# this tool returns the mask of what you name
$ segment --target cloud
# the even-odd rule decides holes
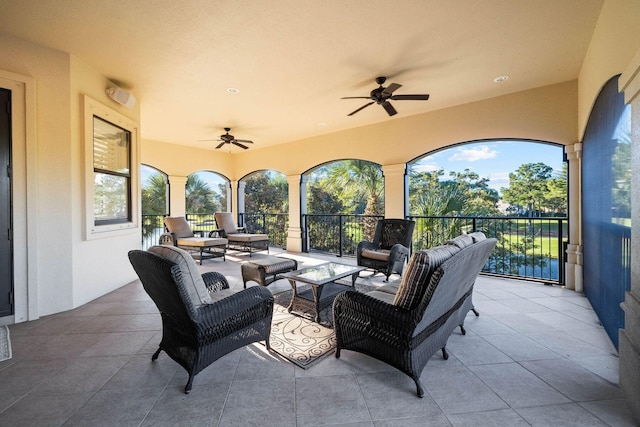
[[[414,172],[433,172],[438,170],[442,168],[442,167],[437,164],[433,162],[425,163],[427,162],[416,162],[415,164],[411,165],[411,170]]]
[[[452,161],[463,161],[474,162],[480,160],[488,159],[497,157],[498,151],[494,150],[491,150],[489,146],[485,145],[480,146],[471,148],[463,148],[457,149],[453,155],[447,160]]]

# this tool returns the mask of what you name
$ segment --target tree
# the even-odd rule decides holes
[[[245,180],[245,211],[256,213],[283,213],[288,212],[288,184],[285,177],[281,174],[277,173],[271,173],[267,171],[261,171],[253,174]]]
[[[567,187],[568,163],[564,163],[562,171],[558,177],[549,179],[547,183],[547,188],[548,190],[545,196],[545,200],[542,206],[557,214],[566,214],[567,210]]]
[[[548,190],[547,182],[551,178],[552,168],[544,163],[528,163],[520,166],[516,171],[509,174],[509,187],[501,189],[504,201],[528,210],[531,216],[537,208],[539,210],[543,208],[546,200],[546,194]]]
[[[204,181],[196,174],[192,174],[187,177],[185,192],[186,194],[186,207],[187,213],[200,214],[210,214],[220,210],[220,205],[216,198],[216,194],[205,181]]]
[[[362,160],[346,160],[333,163],[327,167],[326,177],[322,182],[323,188],[340,196],[346,206],[351,205],[354,213],[362,213],[367,216],[384,215],[384,201],[383,197],[384,183],[381,167],[374,163]],[[364,221],[364,237],[372,240],[377,222],[377,218],[367,217]],[[363,205],[364,209],[360,210]]]
[[[165,215],[167,212],[167,201],[166,197],[167,189],[166,177],[161,172],[155,172],[149,176],[145,182],[141,191],[142,215]]]

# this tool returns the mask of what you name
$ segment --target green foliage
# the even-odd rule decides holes
[[[156,172],[149,176],[143,185],[141,192],[142,212],[143,215],[163,215],[167,214],[167,185],[166,178],[161,172]]]
[[[563,207],[562,202],[557,199],[558,195],[558,189],[564,187],[566,189],[566,174],[555,180],[551,180],[553,168],[543,163],[528,163],[520,166],[517,171],[509,174],[510,183],[508,188],[502,188],[502,194],[503,200],[511,204],[527,210],[532,214],[537,211],[557,211],[557,209]],[[554,194],[550,194],[550,189],[550,184]],[[565,201],[566,199],[566,190],[565,191]]]
[[[441,169],[433,172],[416,172],[410,174],[409,183],[409,201],[411,214],[418,216],[486,216],[499,214],[496,205],[499,199],[498,192],[488,187],[489,179],[481,178],[478,174],[467,169],[463,172],[450,172],[450,180],[441,180],[445,172]]]
[[[245,189],[245,212],[274,213],[283,213],[288,212],[288,184],[285,176],[279,173],[274,173],[266,171],[261,171],[253,174],[245,180],[246,184]]]
[[[631,218],[631,145],[628,141],[620,140],[616,147],[612,157],[612,174],[613,178],[612,199],[612,215],[616,218]]]
[[[219,201],[220,197],[208,184],[195,174],[191,174],[187,178],[185,193],[186,193],[186,212],[192,214],[208,214],[221,210],[221,205]]]
[[[307,212],[310,214],[331,214],[342,213],[344,210],[344,204],[336,195],[325,190],[319,186],[310,186],[307,201]]]

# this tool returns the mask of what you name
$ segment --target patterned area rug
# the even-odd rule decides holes
[[[7,326],[0,326],[0,362],[12,358],[12,352],[11,347],[9,330]]]
[[[331,306],[321,311],[319,324],[311,320],[311,313],[293,311],[297,314],[288,313],[287,308],[291,300],[292,291],[286,291],[274,295],[275,300],[270,339],[271,348],[276,352],[298,366],[306,369],[334,351],[336,344],[336,340],[332,325],[331,312]]]
[[[270,339],[271,348],[279,354],[305,370],[329,354],[333,354],[336,346],[336,340],[333,328],[332,307],[330,306],[321,311],[319,324],[311,320],[313,314],[297,311],[288,314],[287,308],[291,302],[292,291],[286,291],[274,295],[274,309]],[[358,278],[355,288],[362,293],[377,288],[368,279]],[[344,279],[336,282],[351,285],[351,279]],[[299,291],[306,287],[300,286]]]

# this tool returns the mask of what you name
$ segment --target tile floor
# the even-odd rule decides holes
[[[369,357],[346,350],[338,361],[331,355],[306,371],[267,353],[261,344],[251,345],[227,355],[197,375],[190,395],[182,393],[188,375],[163,352],[156,363],[149,361],[160,339],[160,317],[137,281],[76,309],[10,327],[14,358],[0,363],[0,426],[304,426],[327,425],[360,426],[629,426],[634,425],[627,403],[618,386],[618,362],[615,352],[585,297],[563,288],[481,276],[477,282],[473,299],[481,317],[471,314],[466,318],[467,336],[454,332],[448,343],[450,358],[445,362],[438,352],[423,370],[422,381],[428,393],[421,399],[416,397],[413,381],[398,371]],[[233,254],[224,262],[220,259],[205,261],[202,271],[217,270],[227,275],[232,287],[242,287],[239,264],[249,257]],[[288,254],[304,266],[320,263],[325,257]],[[273,292],[290,288],[285,280],[270,285]],[[353,264],[354,259],[331,258]]]

